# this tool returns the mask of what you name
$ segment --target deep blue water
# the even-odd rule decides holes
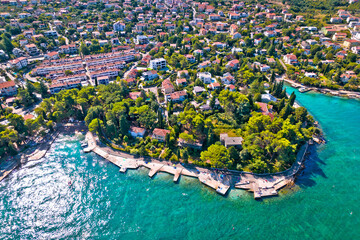
[[[173,184],[172,176],[162,173],[151,179],[147,176],[147,170],[129,171],[122,175],[117,167],[93,154],[84,154],[77,136],[62,136],[53,145],[46,157],[39,161],[27,163],[16,170],[0,183],[0,239],[67,239],[71,238],[98,239],[278,239],[360,239],[360,186],[360,129],[360,101],[351,100],[311,93],[301,94],[296,91],[299,103],[307,108],[320,124],[329,143],[319,147],[306,164],[304,175],[299,178],[294,189],[283,191],[279,197],[255,201],[253,195],[241,190],[232,190],[227,198],[220,196],[194,179],[182,177],[179,184]],[[69,181],[73,182],[72,187],[67,186]],[[294,89],[288,87],[289,94]]]

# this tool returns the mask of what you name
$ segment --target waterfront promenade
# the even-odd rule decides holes
[[[120,172],[124,173],[129,169],[135,169],[142,167],[149,169],[149,177],[153,177],[159,172],[165,172],[174,175],[174,182],[178,181],[181,175],[197,178],[203,184],[213,189],[218,193],[225,196],[229,191],[231,187],[247,190],[254,193],[254,198],[258,199],[263,197],[274,196],[278,195],[278,190],[288,185],[293,184],[296,175],[300,170],[307,151],[308,143],[301,147],[296,161],[291,168],[283,172],[272,174],[256,174],[244,172],[218,169],[217,170],[185,165],[179,163],[175,164],[167,161],[161,161],[157,159],[146,157],[141,157],[137,158],[130,154],[115,150],[101,143],[91,132],[87,132],[85,140],[88,142],[88,147],[83,150],[86,152],[93,152],[102,157],[108,160],[120,168]]]

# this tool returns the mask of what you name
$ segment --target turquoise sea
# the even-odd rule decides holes
[[[327,96],[314,93],[301,94],[288,86],[288,92],[296,91],[298,102],[307,108],[321,125],[328,143],[317,148],[311,159],[307,161],[304,173],[298,180],[295,188],[283,191],[280,196],[255,202],[253,195],[241,190],[232,190],[227,197],[220,196],[194,179],[182,177],[179,184],[174,184],[170,175],[160,174],[151,180],[147,175],[147,170],[130,171],[122,175],[117,167],[93,154],[84,154],[76,136],[62,136],[56,141],[44,159],[24,164],[0,183],[0,239],[193,239],[360,239],[360,101]],[[72,187],[67,186],[69,181],[73,182]]]

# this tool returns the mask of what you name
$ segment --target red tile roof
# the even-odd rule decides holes
[[[0,83],[0,89],[11,87],[14,87],[15,86],[15,82],[13,81],[5,81],[7,82]]]
[[[167,133],[168,134],[171,132],[168,130],[156,128],[153,130],[153,134],[159,136],[165,137]]]

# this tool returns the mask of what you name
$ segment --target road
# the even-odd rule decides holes
[[[58,32],[59,37],[61,37],[65,39],[66,46],[67,45],[68,45],[70,41],[69,40],[68,38],[62,35],[61,36]],[[50,26],[51,31],[54,31],[54,29],[51,23],[49,23],[49,28]]]
[[[194,21],[196,17],[196,13],[197,13],[195,8],[193,7],[192,6],[193,12],[193,19]]]
[[[280,57],[279,60],[279,61],[282,65],[287,72],[287,67],[284,63]]]
[[[124,73],[124,77],[126,78],[126,77],[131,70],[137,67],[138,63],[139,62],[135,62],[133,66],[127,71]]]
[[[30,81],[36,83],[34,82],[38,82],[38,79],[36,77],[32,77],[30,76],[30,72],[29,72],[25,74],[25,78]]]
[[[7,64],[1,64],[0,66],[4,71],[6,75],[11,79],[9,80],[13,80],[13,82],[16,78],[11,74],[7,71],[7,66],[8,68]]]

